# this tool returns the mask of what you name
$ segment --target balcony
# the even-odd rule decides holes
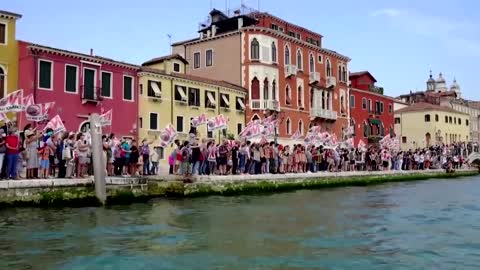
[[[318,72],[310,72],[309,76],[309,80],[310,84],[318,83],[320,80],[320,73]]]
[[[327,77],[326,83],[326,87],[329,88],[331,88],[336,87],[337,83],[336,77]]]
[[[287,78],[293,76],[297,74],[297,67],[294,65],[285,65],[285,75]]]
[[[81,94],[82,104],[88,103],[89,102],[93,103],[97,103],[101,101],[102,99],[101,94],[101,90],[103,90],[99,87],[94,87],[82,85],[81,88]]]
[[[384,89],[383,87],[371,86],[370,85],[369,91],[372,92],[382,95],[384,94]]]
[[[337,119],[337,112],[335,111],[328,110],[315,107],[314,106],[311,110],[311,114],[312,118],[323,118],[323,119],[336,121]]]
[[[279,101],[275,100],[251,100],[251,102],[250,106],[252,110],[263,110],[280,111],[280,106]]]

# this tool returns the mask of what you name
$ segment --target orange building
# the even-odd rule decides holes
[[[304,135],[311,126],[320,125],[326,131],[334,132],[340,137],[342,129],[348,126],[349,107],[348,102],[348,66],[349,58],[331,50],[322,47],[323,37],[319,34],[266,13],[246,10],[237,10],[232,17],[217,10],[213,10],[210,14],[209,21],[201,25],[198,38],[173,44],[173,51],[185,57],[190,64],[186,73],[222,80],[241,85],[248,90],[248,99],[246,103],[246,123],[275,114],[280,121],[276,132],[280,141],[287,141],[298,129]]]

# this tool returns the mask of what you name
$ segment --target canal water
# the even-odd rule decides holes
[[[70,270],[89,269],[220,269],[366,269],[480,269],[480,177],[460,179],[388,184],[379,186],[342,188],[295,192],[260,196],[216,197],[182,200],[155,200],[148,204],[102,208],[58,209],[14,209],[0,210],[0,269],[66,269]]]

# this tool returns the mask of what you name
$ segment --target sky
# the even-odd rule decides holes
[[[436,78],[441,71],[450,86],[454,77],[460,85],[465,98],[480,100],[475,80],[478,71],[476,64],[480,59],[480,17],[477,13],[480,1],[472,0],[401,0],[395,1],[373,0],[360,1],[356,0],[331,1],[317,0],[296,0],[287,5],[287,1],[271,0],[243,0],[246,5],[274,15],[323,35],[323,47],[336,51],[351,58],[349,68],[351,72],[367,70],[378,80],[377,85],[385,88],[385,95],[396,96],[413,91],[425,90],[430,69]],[[17,26],[17,39],[68,50],[87,53],[93,48],[95,54],[138,65],[149,59],[171,53],[168,35],[172,35],[172,42],[196,37],[199,23],[206,19],[211,7],[224,10],[227,4],[232,9],[240,7],[242,0],[134,0],[88,0],[76,1],[54,0],[0,0],[0,9],[22,14]]]

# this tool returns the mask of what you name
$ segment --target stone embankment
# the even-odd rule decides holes
[[[443,171],[432,170],[430,171],[416,171],[360,172],[316,173],[277,175],[256,175],[199,177],[194,179],[193,183],[184,183],[183,178],[168,176],[160,176],[140,178],[107,178],[107,204],[128,204],[136,202],[145,202],[153,198],[172,197],[177,198],[194,197],[216,195],[226,196],[272,192],[279,192],[303,189],[313,189],[344,186],[364,186],[390,182],[411,181],[445,178],[456,178],[477,175],[479,170],[461,170],[451,174],[447,174]],[[99,201],[96,199],[93,178],[85,179],[58,179],[7,181],[0,181],[0,207],[22,207],[29,206],[52,207],[79,207],[99,205]]]

